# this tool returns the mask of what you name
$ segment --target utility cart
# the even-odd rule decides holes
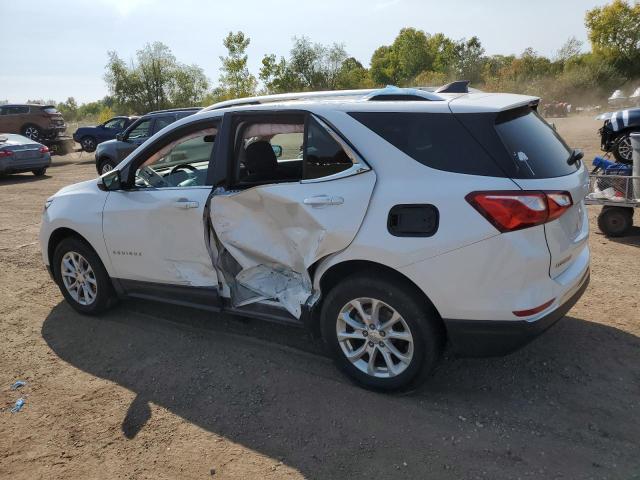
[[[591,174],[590,179],[590,192],[585,199],[585,203],[591,205],[602,205],[602,209],[598,217],[598,228],[606,235],[612,237],[618,237],[626,235],[633,225],[634,209],[640,207],[640,176],[615,175],[607,174]]]

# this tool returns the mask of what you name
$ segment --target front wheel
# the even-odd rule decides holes
[[[597,220],[599,229],[608,237],[620,237],[625,235],[630,230],[633,225],[633,208],[622,207],[606,206],[601,211]]]
[[[55,279],[63,295],[69,304],[80,313],[94,315],[104,312],[114,303],[116,297],[109,277],[100,259],[93,249],[82,240],[73,237],[69,237],[62,240],[55,249],[53,257],[51,261]]]
[[[105,159],[100,162],[99,168],[99,172],[101,176],[111,171],[115,168],[116,164],[112,161],[109,159]]]
[[[416,384],[431,372],[439,359],[444,340],[435,312],[422,301],[395,282],[378,279],[373,275],[356,274],[345,279],[331,290],[324,301],[321,313],[322,335],[337,367],[362,386],[382,391],[401,390]]]

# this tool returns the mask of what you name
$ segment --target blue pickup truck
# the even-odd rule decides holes
[[[83,150],[87,152],[91,152],[95,151],[98,144],[108,140],[115,139],[117,134],[123,131],[139,117],[135,116],[118,116],[112,118],[100,125],[95,126],[79,127],[73,135],[73,139],[80,144]]]

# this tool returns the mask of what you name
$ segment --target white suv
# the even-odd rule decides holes
[[[516,95],[469,92],[465,83],[457,82],[436,90],[387,88],[382,90],[312,93],[249,98],[217,104],[164,128],[103,177],[66,187],[46,201],[40,237],[44,261],[67,301],[81,313],[98,314],[122,297],[140,297],[266,319],[302,323],[322,337],[339,367],[363,386],[385,390],[405,388],[431,372],[447,340],[458,354],[475,356],[505,354],[522,345],[565,315],[585,290],[589,279],[588,223],[584,203],[588,177],[577,150],[572,150],[536,112],[538,98]]]

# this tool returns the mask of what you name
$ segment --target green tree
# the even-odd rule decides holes
[[[223,44],[227,49],[228,53],[226,57],[220,57],[222,64],[222,72],[219,79],[220,84],[218,88],[219,94],[224,97],[229,99],[246,97],[255,95],[257,84],[256,78],[250,73],[247,66],[248,57],[246,50],[250,43],[250,38],[246,36],[242,31],[236,33],[230,32],[224,39]]]
[[[556,54],[555,59],[560,62],[565,63],[575,58],[581,54],[583,46],[583,42],[579,40],[574,36],[571,36],[561,47]]]
[[[632,76],[640,73],[640,4],[636,2],[631,6],[626,0],[615,0],[609,5],[594,8],[586,13],[585,23],[588,30],[589,39],[594,53],[603,57],[627,75]]]
[[[67,121],[75,121],[78,117],[78,105],[74,97],[69,97],[65,102],[59,103],[56,105],[57,110],[61,112],[64,117]]]
[[[390,46],[381,46],[372,54],[370,71],[372,80],[377,84],[382,85],[387,84],[406,85],[420,73],[431,69],[434,59],[434,50],[430,46],[430,39],[425,32],[412,28],[403,28]]]
[[[368,71],[358,60],[353,57],[349,57],[342,61],[342,62],[336,76],[335,85],[335,89],[347,89],[370,88],[372,84]]]
[[[281,58],[279,61],[276,56],[272,54],[263,57],[259,76],[265,87],[266,93],[275,93],[317,90],[330,90],[346,88],[356,88],[367,82],[367,72],[361,64],[348,55],[343,44],[335,43],[329,46],[311,42],[308,37],[294,37],[292,48],[288,59]]]
[[[132,61],[129,66],[113,51],[107,53],[109,58],[106,68],[105,80],[115,103],[125,110],[137,113],[144,113],[148,111],[174,107],[185,107],[200,103],[209,87],[209,83],[201,68],[195,65],[185,65],[177,61],[168,46],[160,42],[155,42],[147,45],[136,53],[136,62]]]

